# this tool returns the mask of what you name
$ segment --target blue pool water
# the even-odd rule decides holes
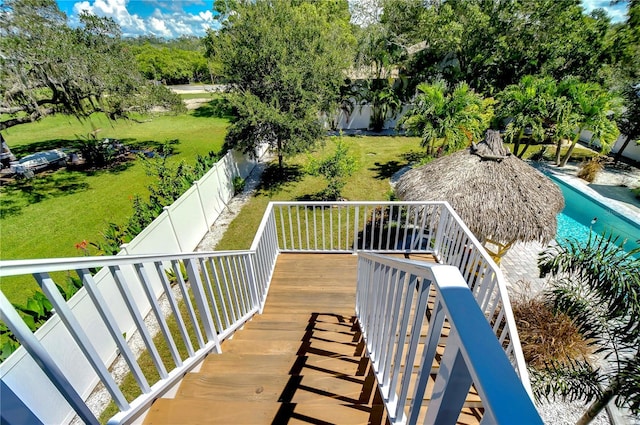
[[[624,247],[627,251],[640,247],[640,228],[637,224],[594,199],[589,197],[562,181],[550,176],[550,177],[561,189],[565,199],[565,208],[558,216],[558,232],[556,237],[559,241],[570,239],[586,240],[591,230],[601,235],[606,234],[613,234],[619,236],[619,241],[626,240]],[[595,224],[591,222],[596,219]]]

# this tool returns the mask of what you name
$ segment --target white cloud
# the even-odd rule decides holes
[[[582,4],[586,12],[589,13],[595,9],[601,8],[607,11],[607,13],[611,18],[613,22],[620,22],[626,20],[627,2],[623,2],[620,4],[612,6],[610,0],[583,0]]]
[[[154,0],[143,0],[145,8],[141,9],[137,6],[136,11],[146,10],[150,12],[147,16],[131,13],[128,7],[130,0],[84,0],[74,4],[73,11],[74,15],[71,19],[77,21],[77,15],[84,11],[100,16],[111,17],[119,24],[124,36],[134,36],[146,34],[152,34],[157,36],[171,38],[183,35],[194,35],[201,36],[205,34],[207,29],[211,28],[214,23],[214,16],[211,10],[203,10],[190,14],[183,9],[187,6],[195,5],[206,7],[206,3],[202,0],[164,1]]]
[[[152,16],[149,20],[150,28],[151,32],[155,35],[166,37],[170,37],[173,33],[167,28],[165,21],[156,18]]]
[[[127,6],[128,0],[95,0],[92,5],[90,1],[84,1],[76,3],[73,8],[74,14],[78,14],[83,11],[100,16],[112,18],[120,27],[125,36],[144,34],[148,30],[144,20],[136,14],[132,14],[128,11]]]

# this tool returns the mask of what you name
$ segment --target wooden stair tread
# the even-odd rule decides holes
[[[222,375],[212,375],[200,373],[189,373],[184,377],[175,397],[204,398],[212,400],[225,400],[234,401],[238,400],[251,401],[278,401],[281,394],[289,379],[288,375],[268,375],[241,373]]]
[[[221,375],[197,373],[186,374],[175,397],[204,398],[209,400],[250,401],[267,401],[288,403],[336,401],[349,404],[370,404],[375,387],[375,381],[372,375],[367,377],[336,376],[330,375],[291,376],[283,375],[269,375],[249,374]]]
[[[320,374],[362,376],[368,371],[369,365],[368,359],[364,358],[348,356],[331,357],[311,355],[297,356],[289,354],[275,354],[269,355],[255,354],[222,353],[224,354],[208,356],[198,373],[213,374],[232,374],[249,372],[255,374],[268,374],[281,373],[285,375],[299,375]]]
[[[343,343],[313,339],[309,341],[281,340],[238,339],[226,340],[222,345],[222,352],[243,353],[286,354],[296,354],[300,355],[311,354],[330,356],[359,356],[362,352],[363,348],[361,343]]]
[[[160,399],[155,402],[145,420],[146,425],[184,425],[217,424],[255,425],[270,424],[307,424],[311,423],[326,424],[330,423],[347,425],[366,424],[381,424],[385,415],[384,407],[380,405],[369,406],[319,403],[311,404],[223,401],[184,398],[182,399]]]
[[[307,341],[320,340],[341,343],[357,343],[359,339],[359,333],[353,333],[337,332],[319,329],[288,330],[266,329],[257,329],[247,328],[235,334],[233,339],[234,341],[245,340],[266,340],[289,341]]]

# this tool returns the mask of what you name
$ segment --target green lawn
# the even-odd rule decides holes
[[[349,148],[349,154],[354,156],[358,162],[358,170],[348,179],[342,196],[348,200],[388,200],[391,190],[389,179],[397,171],[411,162],[419,159],[423,151],[420,145],[420,139],[412,137],[393,137],[373,136],[371,137],[344,137],[343,139]],[[216,249],[221,250],[249,248],[269,201],[280,201],[312,199],[327,186],[324,178],[311,176],[305,173],[304,168],[308,160],[308,155],[299,155],[286,161],[286,178],[282,179],[276,164],[272,164],[263,177],[263,184],[231,224]],[[331,140],[315,152],[313,156],[324,157],[333,153],[335,143]],[[267,183],[275,181],[279,183],[269,188]]]
[[[17,185],[4,185],[0,191],[0,255],[3,260],[12,259],[62,257],[82,255],[74,246],[81,241],[98,241],[108,222],[123,223],[132,211],[131,197],[135,194],[146,195],[150,179],[146,174],[139,158],[110,171],[87,172],[62,170],[40,174],[30,181]],[[39,122],[15,127],[2,133],[15,155],[19,157],[34,151],[68,146],[70,142],[88,133],[94,128],[100,128],[99,137],[117,138],[135,146],[157,146],[169,140],[177,140],[173,160],[193,163],[196,155],[221,150],[228,121],[192,113],[179,116],[138,117],[138,121],[123,121],[111,122],[100,116],[93,116],[90,121],[79,122],[75,119],[61,116],[50,117]],[[31,277],[0,281],[3,291],[11,301],[21,303],[37,288]]]

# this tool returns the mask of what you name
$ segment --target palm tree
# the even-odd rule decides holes
[[[427,148],[427,154],[433,155],[436,142],[440,143],[444,151],[448,153],[458,150],[468,145],[474,140],[480,139],[488,127],[493,115],[493,99],[485,99],[480,95],[476,93],[465,83],[460,83],[451,90],[444,81],[438,81],[433,84],[422,83],[417,86],[418,93],[415,98],[413,108],[407,112],[402,121],[403,126],[407,129],[408,134],[418,135],[422,137],[422,146]]]
[[[557,88],[556,81],[550,77],[540,77],[528,75],[521,78],[518,84],[509,85],[499,94],[500,108],[500,116],[511,121],[506,126],[506,138],[514,143],[514,153],[521,158],[532,142],[543,142],[548,132],[555,133],[554,128],[558,117],[562,111],[557,94]],[[528,141],[524,148],[520,152],[520,145],[525,137]]]
[[[402,92],[405,86],[405,80],[400,78],[396,79],[388,78],[390,79],[379,79],[369,80],[363,88],[360,94],[360,98],[366,101],[371,107],[370,128],[377,133],[383,130],[385,121],[390,118],[395,118],[402,108]]]
[[[593,143],[597,139],[603,153],[609,152],[613,146],[619,134],[618,128],[613,118],[620,110],[620,99],[596,83],[583,83],[571,78],[563,81],[560,85],[560,93],[566,97],[570,103],[571,114],[574,114],[577,125],[571,145],[565,155],[559,163],[558,167],[564,167],[570,158],[583,130],[588,130],[592,132],[592,136],[588,143]]]
[[[545,371],[534,371],[533,375],[537,396],[547,396],[554,394],[570,399],[585,399],[592,404],[577,424],[587,424],[614,398],[618,405],[625,405],[635,414],[640,413],[640,342],[640,247],[626,253],[614,237],[591,236],[584,244],[573,239],[549,248],[541,254],[538,262],[542,277],[551,275],[551,290],[547,292],[547,299],[554,310],[563,312],[573,319],[581,334],[592,344],[607,363],[607,367],[597,367],[586,361],[576,361],[568,365],[553,364]]]
[[[631,141],[634,141],[640,144],[640,90],[632,84],[628,84],[623,91],[623,94],[625,102],[625,109],[618,121],[618,125],[621,133],[625,135],[626,139],[624,143],[617,152],[615,158],[616,162],[620,160],[623,152]]]

